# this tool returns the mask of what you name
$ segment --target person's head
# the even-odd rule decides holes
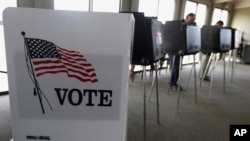
[[[223,27],[224,23],[224,22],[220,20],[220,21],[217,22],[215,26],[219,27],[219,28]]]
[[[185,23],[190,24],[195,23],[196,15],[194,13],[190,13],[186,16]]]

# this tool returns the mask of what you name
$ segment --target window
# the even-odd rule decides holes
[[[0,71],[5,71],[6,73],[7,69],[6,62],[5,45],[4,36],[3,26],[3,22],[1,19],[0,24]]]
[[[197,5],[197,3],[193,2],[187,1],[185,7],[184,18],[187,14],[192,13],[196,13]]]
[[[89,0],[54,0],[54,9],[61,10],[70,10],[85,11],[89,11]]]
[[[196,21],[197,25],[201,27],[202,26],[205,24],[206,14],[207,10],[207,6],[203,4],[198,3],[189,1],[186,2],[186,3],[184,15],[184,19],[189,13],[193,13],[196,14]]]
[[[16,5],[16,0],[0,0],[0,13],[1,11],[0,18],[0,84],[1,82],[0,87],[0,92],[7,91],[8,91],[8,87],[7,74],[6,75],[7,69],[6,61],[5,44],[4,38],[3,25],[3,17],[2,17],[4,9],[7,7],[16,7],[17,3]]]
[[[114,12],[118,13],[119,12],[120,0],[93,0],[93,11],[100,12]]]
[[[8,85],[8,81],[7,74],[5,73],[0,73],[0,83],[1,81],[0,89],[0,93],[5,92],[9,90]]]
[[[222,20],[224,22],[224,26],[227,26],[228,17],[229,13],[227,10],[223,10],[221,9],[215,8],[213,12],[212,23],[210,24],[215,25],[217,21]]]
[[[63,10],[69,10],[86,11],[104,12],[119,12],[120,2],[120,0],[85,0],[54,0],[54,9]]]
[[[173,20],[174,16],[175,4],[175,0],[140,0],[139,3],[139,12],[144,12],[144,15],[148,17],[157,17],[157,19],[163,23],[165,23],[167,21]]]
[[[148,17],[157,17],[158,4],[159,0],[140,0],[139,3],[139,12],[144,12],[144,15]]]
[[[175,2],[175,0],[159,0],[158,15],[158,20],[160,21],[164,24],[166,21],[170,21],[174,19]]]

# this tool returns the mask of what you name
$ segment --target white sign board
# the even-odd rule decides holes
[[[7,57],[7,63],[12,121],[12,133],[14,141],[42,140],[57,141],[121,141],[126,139],[126,122],[128,91],[129,62],[130,48],[132,40],[134,20],[132,15],[128,14],[62,11],[22,8],[9,8],[4,11],[3,18]]]

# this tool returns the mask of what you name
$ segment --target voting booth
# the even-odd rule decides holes
[[[131,54],[130,63],[133,65],[142,65],[143,67],[143,100],[144,101],[143,108],[143,133],[144,139],[145,141],[146,131],[146,78],[146,66],[149,65],[153,66],[155,73],[154,78],[152,82],[151,92],[149,98],[151,95],[152,89],[155,84],[156,86],[156,93],[157,101],[156,99],[157,113],[157,120],[159,125],[159,114],[158,81],[158,64],[160,60],[160,59],[164,58],[166,53],[165,52],[164,47],[165,49],[164,38],[163,27],[162,23],[155,18],[149,17],[145,17],[143,12],[121,12],[124,13],[130,13],[134,15],[135,21],[134,32],[133,41],[133,45],[131,49]]]
[[[40,9],[20,8],[8,8],[4,10],[3,18],[7,57],[7,63],[11,113],[12,129],[13,141],[41,140],[62,141],[119,141],[126,140],[126,131],[129,69],[130,50],[133,36],[134,20],[133,15],[129,14],[102,13],[86,12],[61,11]]]
[[[176,57],[180,56],[179,63],[179,70],[178,85],[181,85],[181,73],[182,59],[184,55],[193,55],[193,64],[188,80],[189,82],[189,80],[193,71],[195,89],[194,87],[195,93],[195,101],[197,104],[197,94],[196,77],[195,56],[195,54],[199,52],[201,47],[201,37],[200,28],[197,26],[193,25],[189,25],[182,21],[177,20],[179,21],[167,21],[164,26],[164,35],[165,49],[168,54],[174,56],[173,59],[172,64],[176,64],[175,61],[176,61]],[[177,113],[179,109],[180,95],[180,86],[178,89],[177,111]],[[171,73],[170,79],[171,81],[174,68],[173,70],[172,68]],[[169,94],[170,88],[169,86],[168,90],[168,94]]]
[[[166,51],[167,53],[175,55],[175,54],[179,54],[180,51],[183,52],[183,55],[195,54],[200,51],[201,45],[201,37],[200,28],[197,26],[192,25],[188,25],[184,23],[181,21],[167,21],[164,26],[164,39],[166,46]]]
[[[200,82],[200,87],[202,84],[202,80],[204,80],[205,74],[208,72],[209,68],[209,64],[211,63],[211,78],[210,89],[210,99],[212,96],[212,89],[214,78],[214,71],[217,63],[219,59],[219,57],[217,57],[217,53],[224,53],[234,49],[235,47],[235,29],[226,27],[220,28],[216,27],[218,26],[204,25],[201,30],[202,38],[202,44],[201,51],[206,54],[211,54],[208,61],[203,74]],[[223,91],[225,94],[226,90],[226,62],[224,58],[223,63]]]
[[[145,41],[147,46],[146,47],[143,51],[142,49],[143,53],[145,51],[146,53],[144,54],[147,54],[145,58],[148,58],[149,62],[155,62],[165,57],[165,45],[163,41],[164,35],[163,30],[163,26],[161,22],[155,19],[150,18],[146,18],[146,39]]]
[[[221,53],[229,51],[231,48],[232,50],[232,44],[234,44],[232,33],[232,29],[226,28],[219,28],[215,26],[206,25],[202,27],[201,32],[202,37],[201,44],[201,51],[204,53],[211,53],[209,52],[217,53]]]
[[[131,64],[138,65],[148,65],[153,63],[159,60],[165,56],[164,46],[163,37],[164,39],[163,27],[162,23],[156,19],[150,18],[144,16],[144,13],[138,12],[132,12],[133,16],[134,14],[135,22],[134,39],[133,46],[131,50]]]
[[[239,48],[240,44],[242,41],[242,32],[239,30],[235,28],[229,27],[225,27],[222,29],[227,29],[231,30],[231,50],[233,50]]]

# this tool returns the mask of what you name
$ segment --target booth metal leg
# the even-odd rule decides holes
[[[202,55],[201,58],[199,70],[199,76],[201,79],[202,75],[202,68],[204,67],[204,63],[206,58],[205,59]]]
[[[150,93],[148,98],[148,102],[150,102],[151,97],[153,88],[154,86],[155,83],[156,85],[156,96],[157,110],[157,123],[160,124],[159,111],[159,99],[158,84],[158,66],[156,62],[155,69],[155,76],[152,83]]]
[[[189,75],[189,76],[187,80],[184,88],[186,89],[187,88],[192,74],[194,67],[194,66],[193,64]]]
[[[232,50],[230,50],[228,54],[228,64],[226,70],[226,74],[230,74],[230,70],[231,62],[230,64],[231,60]],[[223,57],[226,58],[226,57],[227,56]]]
[[[234,49],[233,51],[232,49],[233,55],[232,65],[231,72],[231,82],[233,82],[235,73],[235,69],[236,55],[236,49]]]
[[[210,90],[209,98],[211,99],[212,97],[212,87],[214,79],[214,72],[215,68],[213,66],[212,70],[211,74],[212,72],[211,77]]]
[[[211,100],[212,94],[212,89],[214,78],[214,73],[215,69],[218,59],[216,55],[216,53],[213,58],[214,58],[214,61],[212,67],[212,72],[211,70],[212,75],[211,73],[212,79],[210,85],[210,96],[209,96]]]
[[[144,92],[144,97],[143,95],[144,99],[143,97],[144,101],[144,112],[143,113],[144,115],[143,124],[144,122],[143,126],[144,124],[143,129],[143,135],[144,141],[146,141],[146,66],[143,66],[143,78]]]
[[[176,58],[176,56],[173,57],[173,61],[172,64],[170,64],[171,66],[170,80],[169,83],[171,83],[171,80],[172,80],[172,74],[173,74],[173,71],[174,70],[173,68],[175,63],[175,58]],[[169,92],[170,92],[170,86],[168,87],[168,92],[167,93],[169,95]],[[169,84],[168,84],[169,85]]]
[[[195,54],[193,57],[193,62],[194,76],[195,90],[195,102],[197,105],[197,84],[196,73],[196,69],[195,58]]]
[[[158,65],[156,65],[155,74],[156,82],[155,80],[156,84],[156,96],[157,110],[157,123],[160,124],[159,111],[159,98],[158,85],[158,71],[157,73],[158,69]]]
[[[209,70],[208,71],[209,65],[211,62],[213,57],[217,55],[213,53],[212,52],[209,58],[209,60],[205,68],[204,72],[202,72],[202,76],[200,82],[200,88],[202,85],[202,83],[205,77],[205,76]]]
[[[180,56],[179,70],[178,84],[179,85],[178,88],[178,92],[177,105],[177,113],[179,113],[179,109],[180,99],[180,93],[181,89],[180,91],[181,87],[181,72],[182,64],[182,60],[183,56]]]
[[[152,95],[152,93],[156,79],[156,77],[155,75],[151,86],[150,93],[148,97],[148,101],[149,103]]]
[[[193,64],[188,78],[185,85],[185,89],[186,89],[189,83],[192,73],[193,71],[194,75],[194,79],[195,93],[195,101],[197,105],[197,82],[196,67],[195,60],[195,56],[194,54],[193,63]]]
[[[225,94],[226,90],[225,86],[226,84],[225,85],[226,82],[226,61],[224,57],[223,63],[224,69],[223,67],[224,71],[223,69],[224,73],[223,78],[223,91]]]

